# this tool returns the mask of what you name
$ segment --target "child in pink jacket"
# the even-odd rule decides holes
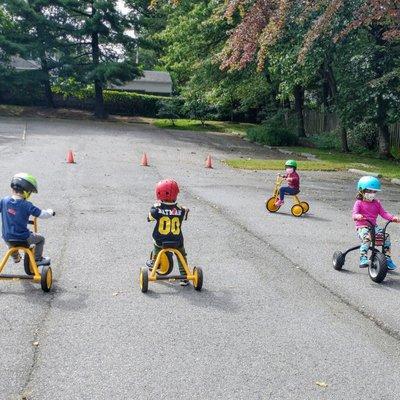
[[[360,249],[360,268],[368,267],[368,260],[367,253],[370,247],[371,237],[369,229],[371,226],[368,221],[372,223],[376,233],[382,233],[382,230],[376,225],[377,217],[379,216],[388,221],[399,222],[400,220],[398,216],[394,216],[386,211],[384,209],[379,200],[375,199],[376,193],[381,191],[381,183],[377,178],[370,176],[363,176],[358,183],[358,192],[357,199],[354,205],[352,214],[356,227],[358,235],[362,242]],[[387,268],[394,271],[397,267],[391,258],[391,253],[390,248],[391,244],[389,235],[387,233],[384,244],[384,253],[387,259]]]

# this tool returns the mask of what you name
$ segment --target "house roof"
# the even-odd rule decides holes
[[[32,60],[27,60],[22,58],[18,56],[12,56],[10,60],[10,61],[9,65],[17,70],[36,70],[40,69],[40,66],[36,61]]]
[[[112,89],[130,91],[143,91],[149,93],[166,93],[170,94],[172,91],[172,80],[170,75],[168,72],[160,71],[155,71],[143,70],[143,76],[137,78],[131,81],[126,82],[121,85],[116,85],[110,84],[108,87]]]
[[[157,71],[145,70],[143,72],[143,76],[138,78],[134,81],[147,82],[170,83],[172,83],[171,77],[169,73],[164,71]]]

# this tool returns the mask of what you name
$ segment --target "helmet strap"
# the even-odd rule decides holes
[[[23,191],[22,196],[25,200],[29,199],[30,195],[31,197],[31,192],[25,191]]]

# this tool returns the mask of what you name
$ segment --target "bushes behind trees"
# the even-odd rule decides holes
[[[296,132],[292,118],[288,117],[283,113],[278,113],[258,126],[250,128],[245,132],[247,137],[250,141],[273,146],[290,146],[298,144],[298,136],[293,132]]]
[[[156,117],[162,106],[174,102],[174,98],[160,96],[113,90],[104,90],[104,100],[107,113],[116,115],[133,116]],[[5,90],[5,91],[0,90],[0,102],[4,104],[8,104],[24,106],[46,106],[46,100],[39,84],[34,87],[21,87],[14,85],[12,91]],[[91,111],[93,110],[94,102],[94,91],[90,88],[83,90],[76,94],[66,94],[56,88],[54,95],[56,107],[70,108]]]

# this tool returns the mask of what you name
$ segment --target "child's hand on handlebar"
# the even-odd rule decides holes
[[[363,215],[361,214],[355,214],[353,217],[354,220],[356,221],[360,221],[365,219]]]
[[[400,217],[398,216],[394,216],[392,220],[392,222],[399,223],[400,221]]]

